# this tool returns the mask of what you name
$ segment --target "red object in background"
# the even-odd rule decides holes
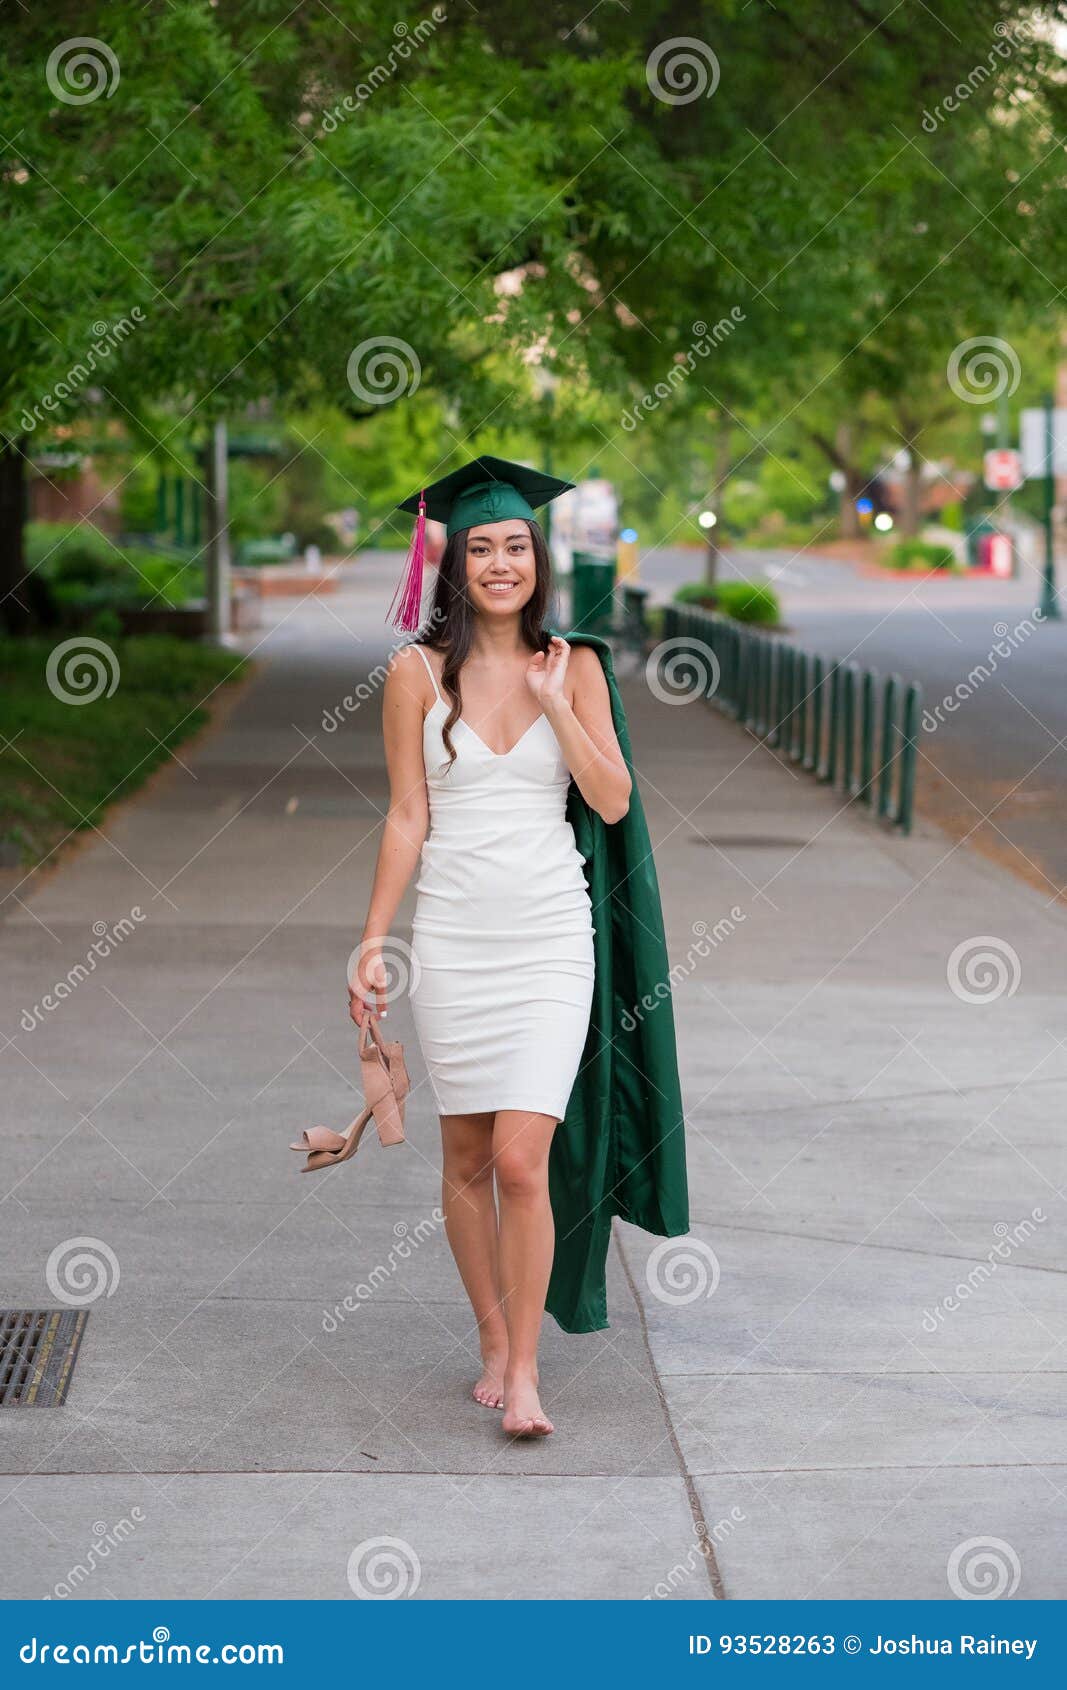
[[[979,536],[977,546],[978,563],[976,567],[977,571],[986,572],[1001,578],[1009,578],[1013,572],[1012,542],[1006,534],[990,533]]]
[[[1023,485],[1023,479],[1020,454],[1012,448],[996,448],[985,452],[983,462],[983,478],[987,487],[992,491],[1013,492]]]

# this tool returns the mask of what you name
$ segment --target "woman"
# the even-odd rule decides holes
[[[472,1394],[483,1405],[503,1408],[503,1430],[511,1435],[542,1436],[554,1430],[538,1396],[537,1347],[555,1247],[548,1170],[553,1135],[566,1110],[586,1041],[594,982],[593,919],[581,858],[566,811],[571,782],[607,825],[624,818],[632,782],[615,730],[607,682],[597,656],[543,630],[550,589],[550,556],[533,511],[571,485],[485,457],[428,490],[418,513],[446,521],[448,533],[427,634],[395,657],[384,690],[384,736],[391,795],[351,998],[351,1014],[361,1024],[372,1001],[384,1008],[383,944],[421,853],[422,863],[414,925],[414,1019],[442,1122],[446,1232],[477,1321],[484,1368]],[[421,588],[421,558],[415,545],[411,567]]]

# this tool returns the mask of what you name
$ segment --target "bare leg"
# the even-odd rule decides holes
[[[503,1109],[496,1114],[493,1135],[493,1158],[500,1203],[499,1248],[499,1279],[508,1334],[508,1358],[504,1381],[504,1431],[515,1436],[545,1435],[555,1429],[541,1408],[538,1392],[537,1349],[554,1250],[554,1227],[548,1188],[548,1157],[557,1121],[550,1116]]]
[[[499,1287],[497,1217],[492,1184],[492,1114],[441,1116],[444,1157],[442,1206],[445,1214],[446,1234],[478,1324],[483,1370],[472,1391],[476,1401],[496,1409],[503,1406],[503,1380],[508,1348],[506,1328]]]

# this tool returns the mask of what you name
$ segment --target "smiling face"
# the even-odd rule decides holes
[[[512,518],[500,522],[476,525],[468,531],[466,550],[466,572],[467,592],[471,604],[478,613],[492,615],[516,614],[531,598],[536,584],[536,559],[529,527],[522,519]]]

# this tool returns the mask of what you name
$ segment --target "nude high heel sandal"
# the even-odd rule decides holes
[[[387,1146],[404,1142],[404,1103],[410,1087],[401,1044],[383,1040],[377,1016],[369,1013],[359,1030],[359,1051],[361,1076],[366,1102],[365,1107],[342,1134],[320,1125],[304,1130],[300,1141],[289,1147],[308,1156],[302,1172],[314,1171],[346,1161],[356,1153],[365,1130],[373,1117],[381,1144]]]

